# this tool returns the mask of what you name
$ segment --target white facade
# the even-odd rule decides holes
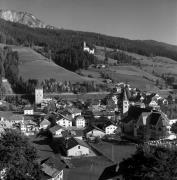
[[[62,137],[62,132],[65,130],[62,129],[60,129],[56,131],[55,134],[56,137]]]
[[[86,123],[85,124],[85,120],[84,117],[79,117],[77,118],[76,119],[76,127],[79,128],[84,128]]]
[[[24,111],[24,115],[33,115],[34,114],[34,110],[32,109],[25,109]]]
[[[72,121],[64,118],[61,119],[56,122],[56,123],[61,126],[67,128],[68,127],[72,127]]]
[[[94,54],[95,52],[95,50],[94,49],[90,49],[90,48],[86,46],[86,42],[84,42],[84,45],[83,50],[88,52],[90,54]]]
[[[85,147],[81,145],[76,145],[76,146],[68,150],[67,151],[67,156],[77,156],[88,155],[89,153],[89,148]]]
[[[43,89],[42,88],[39,88],[35,89],[35,103],[37,104],[41,104],[43,100]]]
[[[129,101],[125,100],[123,100],[123,114],[127,112],[128,112],[129,108]]]
[[[106,134],[115,134],[115,130],[117,129],[117,126],[113,125],[110,125],[106,127],[105,130]]]

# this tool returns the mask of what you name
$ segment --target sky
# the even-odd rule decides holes
[[[113,36],[122,37],[132,39],[138,39],[142,40],[147,39],[155,40],[172,44],[177,45],[177,0],[0,0],[0,9],[9,9],[13,10],[30,12],[35,16],[46,23],[52,25],[66,29],[78,30],[85,31],[96,32]]]

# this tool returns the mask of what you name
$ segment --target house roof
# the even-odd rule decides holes
[[[163,113],[159,112],[154,112],[150,114],[148,120],[149,120],[149,124],[152,125],[154,125],[155,126],[158,122],[160,119],[162,122],[163,126],[168,126],[169,124],[169,120],[168,119]]]
[[[63,136],[68,136],[66,137],[70,136],[68,137],[74,137],[83,136],[84,134],[83,130],[66,130],[62,132]]]
[[[76,120],[85,120],[85,118],[84,117],[79,115],[79,116],[76,117]]]
[[[151,112],[151,110],[146,108],[142,108],[134,106],[131,106],[129,109],[127,116],[124,118],[123,118],[122,122],[127,123],[131,121],[132,120],[138,121],[138,120],[140,116],[143,112]]]
[[[15,120],[16,121],[25,119],[24,118],[24,116],[22,115],[14,114],[8,118],[10,119],[8,120],[13,120],[14,121]]]
[[[33,107],[25,107],[24,110],[33,110]]]
[[[105,133],[104,130],[103,130],[98,127],[93,125],[94,126],[91,126],[84,131],[85,133],[89,133],[90,131],[97,130],[103,133]]]
[[[58,125],[56,125],[52,127],[48,130],[53,133],[54,133],[60,129],[62,129],[64,128]]]
[[[59,171],[63,170],[66,166],[63,162],[62,164],[60,157],[56,156],[52,155],[54,156],[51,156],[43,160],[41,163],[46,165],[53,169],[55,169]]]
[[[10,119],[8,118],[14,114],[10,111],[0,111],[0,117],[2,117],[6,119]]]
[[[117,126],[115,124],[110,121],[106,121],[104,125],[104,127],[107,127],[111,125]]]
[[[49,121],[46,119],[45,119],[39,124],[42,125],[50,125],[51,124],[50,121]]]
[[[72,137],[67,140],[67,144],[66,149],[68,150],[78,145],[80,145],[88,148],[88,145],[82,140],[75,138]]]
[[[154,125],[156,125],[161,115],[160,113],[156,113],[156,111],[154,114],[154,112],[150,114],[149,119],[149,124]]]
[[[77,113],[81,113],[82,111],[80,109],[76,108],[68,108],[68,111],[73,114],[74,112],[74,114]]]
[[[40,166],[42,166],[42,169],[41,170],[46,174],[53,178],[57,176],[59,173],[59,171],[55,168],[53,168],[48,165],[44,163]]]

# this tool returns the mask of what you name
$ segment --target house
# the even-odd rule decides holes
[[[65,129],[57,124],[57,125],[54,126],[49,129],[50,132],[52,133],[53,137],[62,137],[63,136],[62,133]]]
[[[107,135],[111,134],[115,134],[115,132],[117,128],[118,127],[111,122],[109,120],[105,125],[105,132]]]
[[[20,124],[20,128],[21,132],[28,136],[29,135],[35,135],[39,130],[39,129],[36,123],[31,120],[27,120],[29,121],[24,121]]]
[[[72,118],[75,118],[77,116],[81,116],[81,110],[77,108],[68,108],[67,111],[71,114]]]
[[[32,107],[25,107],[24,110],[24,115],[33,115],[34,113],[34,111]]]
[[[153,111],[149,109],[145,108],[130,107],[127,117],[125,117],[122,121],[122,132],[129,135],[136,137],[139,137],[147,139],[145,140],[152,139],[158,139],[166,136],[167,130],[168,132],[169,122],[167,118],[164,114],[164,113],[157,111]]]
[[[155,110],[159,109],[159,107],[158,103],[154,100],[152,100],[149,104],[150,108],[151,107]]]
[[[78,128],[85,128],[86,122],[85,118],[82,116],[77,116],[75,120],[75,126]]]
[[[83,141],[79,139],[75,138],[71,137],[73,138],[69,138],[66,143],[65,147],[67,156],[78,156],[89,155],[90,151],[88,145]]]
[[[72,127],[72,116],[67,114],[65,114],[67,115],[59,114],[58,115],[56,122],[59,126],[66,127],[64,128]]]
[[[78,139],[83,140],[84,134],[83,130],[77,129],[72,129],[68,130],[68,129],[64,131],[62,131],[62,135],[65,139],[73,137]]]
[[[86,130],[86,136],[87,138],[92,137],[97,137],[101,138],[105,136],[106,133],[101,129],[95,126],[94,127],[90,127],[90,128]]]
[[[51,125],[50,121],[49,121],[46,119],[44,119],[40,124],[39,130],[40,129],[46,129]]]
[[[63,180],[64,178],[64,170],[65,166],[58,157],[49,157],[46,159],[44,159],[41,163],[42,178],[40,179],[49,180]]]
[[[24,120],[24,116],[19,114],[14,114],[7,119],[10,121],[15,125],[15,124],[19,124],[23,122]]]

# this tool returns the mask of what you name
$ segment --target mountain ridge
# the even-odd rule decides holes
[[[5,20],[7,21],[23,24],[33,28],[40,28],[53,29],[57,29],[56,27],[49,25],[46,24],[31,13],[20,11],[11,10],[7,9],[7,10],[0,9],[0,18]]]

